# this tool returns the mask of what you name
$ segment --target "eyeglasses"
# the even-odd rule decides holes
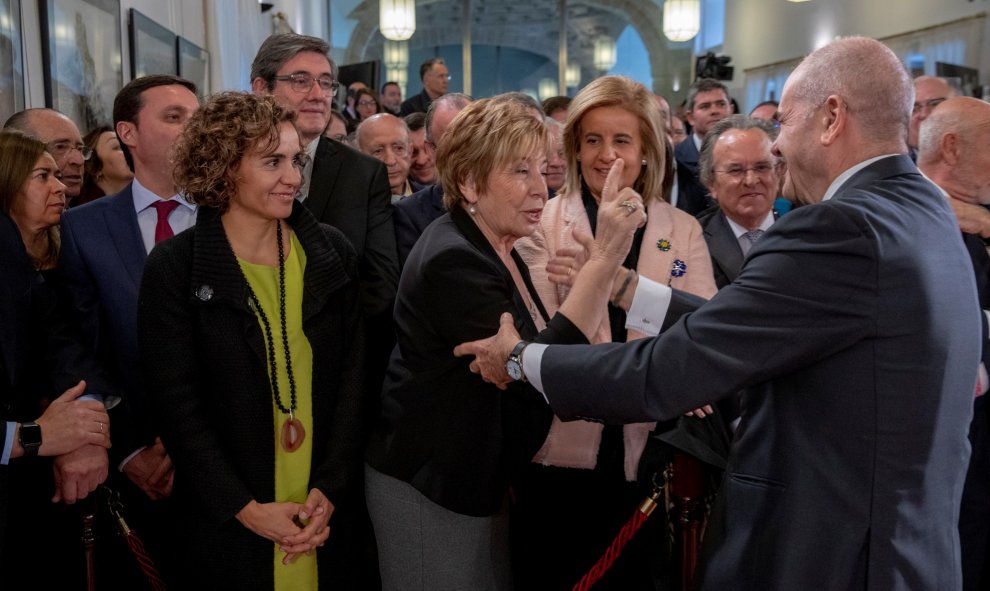
[[[452,80],[452,76],[449,74],[444,74],[437,72],[433,72],[431,75],[440,79],[445,79],[449,81]]]
[[[733,166],[723,170],[715,170],[716,173],[724,174],[732,179],[736,181],[740,181],[744,179],[749,171],[753,171],[758,177],[764,177],[770,174],[775,168],[774,164],[767,162],[760,162],[751,167]]]
[[[93,149],[81,143],[77,144],[67,141],[60,141],[48,145],[48,151],[54,158],[58,159],[66,155],[73,150],[79,151],[85,161],[89,160],[93,153]]]
[[[358,106],[365,107],[377,106],[377,102],[372,100],[364,100],[357,102]]]
[[[292,90],[298,93],[309,93],[315,83],[319,84],[320,89],[325,92],[335,96],[339,87],[339,83],[330,76],[323,76],[316,78],[307,73],[295,73],[283,76],[275,76],[273,80],[280,81],[288,81]]]
[[[923,102],[915,102],[913,105],[913,113],[917,113],[923,110],[930,111],[949,98],[947,97],[939,97]]]

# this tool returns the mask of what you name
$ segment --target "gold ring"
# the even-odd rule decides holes
[[[633,213],[638,209],[638,205],[634,202],[627,200],[620,203],[621,206],[627,209],[629,216]]]

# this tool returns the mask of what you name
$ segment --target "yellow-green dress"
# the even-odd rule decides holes
[[[296,401],[295,417],[303,423],[306,435],[299,449],[291,453],[285,451],[281,445],[282,426],[289,416],[279,411],[272,397],[272,406],[275,419],[272,435],[275,442],[275,501],[304,503],[307,499],[312,455],[313,427],[312,398],[312,372],[313,358],[311,346],[303,331],[302,316],[303,281],[306,257],[294,233],[291,238],[291,246],[285,260],[286,324],[296,389]],[[238,259],[241,269],[262,307],[270,325],[275,350],[280,398],[284,407],[289,408],[290,392],[279,315],[279,268],[254,264]],[[278,591],[317,590],[317,565],[315,553],[300,556],[290,565],[281,564],[285,554],[279,551],[277,544],[273,544],[274,588]]]

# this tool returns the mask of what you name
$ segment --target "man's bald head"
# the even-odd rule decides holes
[[[918,163],[919,167],[924,173],[953,197],[971,203],[990,203],[990,152],[986,148],[990,143],[990,104],[971,97],[953,97],[939,104],[920,125]]]
[[[850,37],[837,40],[815,51],[802,61],[794,75],[801,74],[803,83],[795,87],[794,99],[816,107],[823,104],[830,95],[837,95],[845,102],[847,110],[863,131],[863,136],[880,144],[887,144],[899,141],[903,144],[910,117],[914,93],[912,82],[905,67],[889,48],[876,40],[864,37]]]
[[[432,101],[428,109],[425,123],[427,144],[435,147],[449,124],[461,110],[474,100],[469,96],[461,93],[448,93]]]
[[[5,122],[4,128],[16,129],[36,137],[48,145],[48,150],[52,155],[61,173],[67,199],[71,199],[79,195],[83,186],[84,149],[80,132],[75,123],[68,117],[56,110],[48,108],[34,108],[15,113]]]
[[[919,126],[930,114],[936,106],[947,99],[957,95],[955,88],[944,78],[929,76],[920,76],[914,80],[915,94],[908,137],[908,145],[913,148],[919,147]]]

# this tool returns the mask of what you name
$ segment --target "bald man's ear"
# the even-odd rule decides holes
[[[837,95],[830,95],[823,104],[822,108],[824,112],[821,114],[822,129],[820,140],[823,146],[828,146],[834,143],[841,135],[848,123],[849,113],[845,101]]]
[[[957,134],[949,132],[942,135],[940,143],[940,154],[942,159],[948,164],[952,166],[957,166],[961,158],[960,149],[961,147]]]
[[[251,87],[252,92],[257,95],[265,95],[270,94],[269,84],[261,77],[257,77],[252,80]]]

